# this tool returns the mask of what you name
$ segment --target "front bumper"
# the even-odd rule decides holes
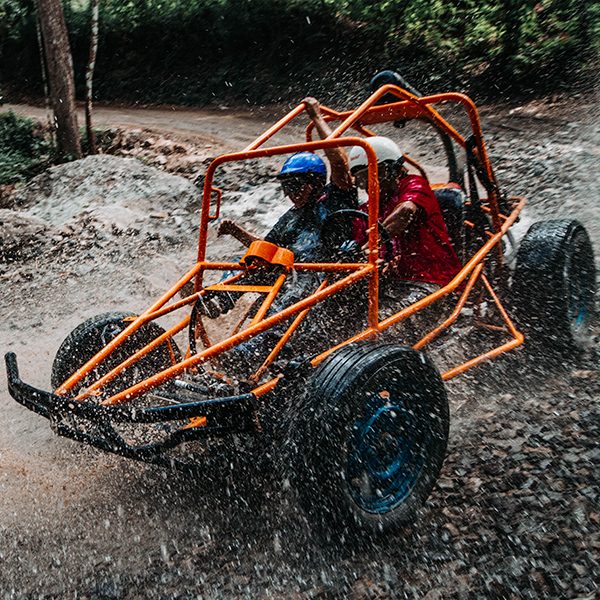
[[[19,376],[16,355],[12,352],[5,355],[9,392],[13,399],[30,410],[50,420],[52,427],[58,435],[70,438],[106,451],[137,460],[155,463],[173,463],[163,454],[183,442],[205,438],[211,435],[224,435],[230,433],[253,432],[257,430],[255,414],[257,398],[251,393],[193,402],[186,402],[165,406],[150,407],[106,406],[85,402],[80,402],[38,389],[22,381]],[[126,423],[139,424],[166,423],[194,418],[206,417],[206,426],[177,429],[158,442],[138,445],[128,444],[112,425]]]

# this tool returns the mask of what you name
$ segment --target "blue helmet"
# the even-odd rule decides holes
[[[325,177],[327,172],[325,163],[319,156],[311,152],[304,151],[306,152],[299,152],[293,155],[285,161],[280,172],[279,171],[278,177],[289,175],[302,174],[317,174]]]

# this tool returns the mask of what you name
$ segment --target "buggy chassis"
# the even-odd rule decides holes
[[[14,352],[5,355],[10,395],[22,405],[50,420],[56,433],[127,457],[152,462],[168,462],[165,451],[183,442],[215,435],[261,431],[260,410],[285,383],[309,372],[347,344],[371,339],[443,298],[451,298],[454,308],[414,344],[415,351],[423,349],[455,323],[467,304],[473,309],[475,325],[505,333],[508,340],[441,373],[442,380],[448,380],[521,345],[524,339],[500,299],[510,277],[501,245],[525,204],[524,198],[504,198],[499,189],[485,147],[477,108],[470,98],[460,93],[443,93],[421,97],[394,85],[384,85],[355,110],[342,113],[322,106],[326,120],[338,125],[328,139],[312,141],[312,125],[307,126],[306,142],[265,148],[265,143],[305,111],[301,103],[241,152],[219,156],[209,165],[204,181],[197,262],[169,291],[137,317],[131,318],[124,329],[51,392],[36,389],[21,380]],[[296,263],[291,252],[264,242],[254,242],[239,263],[208,261],[206,251],[209,222],[219,218],[222,192],[213,185],[216,170],[225,163],[293,153],[362,145],[368,157],[369,235],[368,262],[338,263]],[[461,271],[448,285],[386,319],[379,319],[378,207],[379,197],[376,154],[363,136],[375,135],[367,128],[380,123],[424,119],[466,151],[471,177],[465,229],[475,241]],[[243,393],[154,406],[139,406],[133,401],[159,388],[185,374],[194,373],[206,362],[282,323],[287,327],[258,370],[244,384]],[[203,296],[223,292],[261,294],[264,299],[246,327],[239,323],[227,338],[212,344],[199,314],[194,314],[194,337],[201,340],[205,348],[197,351],[192,343],[181,360],[173,348],[173,337],[188,328],[193,317],[189,316],[99,375],[97,369],[139,329],[165,315],[196,306]],[[278,372],[269,373],[282,349],[316,305],[360,281],[368,281],[367,327],[348,339],[304,360],[292,361]],[[267,313],[291,271],[323,273],[324,279],[313,293],[274,314]],[[159,347],[169,347],[170,365],[117,392],[106,393],[107,385]],[[127,443],[113,427],[117,423],[184,422],[161,442],[138,445]],[[434,108],[439,104],[456,104],[465,110],[472,130],[465,137]],[[258,258],[272,266],[275,278],[271,285],[244,285],[244,277]],[[204,285],[204,274],[211,271],[231,271],[235,274],[213,285]],[[496,306],[497,323],[477,311],[483,302]],[[174,299],[189,282],[194,282],[194,293],[179,299]],[[382,97],[395,96],[395,102],[380,104]],[[82,421],[95,425],[92,432],[81,426]],[[477,187],[486,189],[487,197],[480,199]],[[345,135],[352,128],[358,135]]]

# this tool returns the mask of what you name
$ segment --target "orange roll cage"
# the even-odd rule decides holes
[[[448,298],[456,292],[458,297],[450,314],[414,344],[415,350],[424,348],[452,326],[468,303],[481,304],[485,296],[497,309],[501,325],[490,325],[508,336],[509,340],[442,373],[443,379],[448,380],[523,343],[523,335],[517,330],[494,288],[495,280],[501,280],[504,267],[501,241],[518,217],[526,200],[520,198],[509,198],[510,212],[500,212],[500,194],[484,142],[477,107],[466,95],[455,93],[445,93],[419,97],[393,85],[384,85],[353,111],[341,112],[322,106],[326,120],[338,124],[331,135],[322,140],[312,140],[312,125],[307,126],[306,142],[264,147],[275,135],[305,112],[303,103],[297,106],[242,151],[223,155],[213,160],[207,170],[203,187],[197,261],[181,279],[92,358],[54,391],[57,396],[74,396],[78,402],[101,395],[104,386],[137,361],[162,344],[171,342],[172,338],[191,324],[189,315],[77,394],[72,392],[103,361],[143,325],[173,312],[190,307],[208,293],[227,292],[260,294],[265,297],[246,327],[241,321],[229,336],[219,342],[211,343],[201,322],[197,328],[205,348],[196,353],[187,352],[178,362],[171,351],[172,366],[102,400],[101,405],[110,406],[129,402],[183,373],[192,371],[204,363],[278,325],[289,324],[258,370],[249,377],[254,396],[260,397],[274,390],[281,379],[281,375],[265,379],[272,364],[314,306],[360,281],[368,280],[367,327],[350,338],[311,358],[314,367],[340,347],[353,342],[373,338],[383,331],[398,324],[443,298]],[[365,137],[373,134],[367,127],[391,121],[418,119],[429,121],[435,128],[448,134],[457,145],[466,150],[468,140],[433,107],[441,103],[453,103],[462,106],[469,120],[474,148],[473,153],[493,187],[481,202],[481,209],[489,220],[490,225],[487,238],[450,283],[444,287],[384,320],[379,319],[379,258],[378,239],[379,187],[376,155]],[[292,252],[263,242],[254,243],[240,262],[215,262],[207,258],[208,227],[221,213],[222,191],[213,185],[216,169],[230,162],[271,157],[303,151],[314,151],[359,145],[365,150],[368,161],[368,261],[358,263],[296,263]],[[324,279],[313,293],[272,315],[268,312],[292,270],[323,273]],[[272,285],[240,284],[256,257],[269,264],[277,275]],[[210,271],[234,271],[234,275],[217,284],[204,286],[204,274]],[[190,282],[194,282],[194,292],[178,300],[173,298]],[[381,105],[377,102],[387,93],[396,96],[399,101]],[[198,418],[185,427],[202,427],[207,419]],[[353,128],[357,135],[344,135]]]

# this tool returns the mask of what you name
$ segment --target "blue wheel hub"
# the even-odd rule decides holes
[[[567,284],[568,313],[567,315],[572,333],[577,336],[585,333],[590,314],[590,308],[593,302],[595,270],[593,264],[589,265],[580,242],[580,244],[576,245],[572,256],[568,257],[564,267],[563,276]]]
[[[583,282],[573,278],[569,282],[569,319],[573,328],[577,330],[585,324],[587,315],[587,300]]]
[[[420,475],[426,460],[424,445],[426,433],[415,412],[409,409],[408,399],[415,396],[388,398],[382,398],[379,394],[371,395],[366,403],[363,417],[354,423],[352,435],[348,441],[348,455],[347,476],[351,494],[355,502],[366,511],[378,514],[382,514],[394,509],[408,497]]]

